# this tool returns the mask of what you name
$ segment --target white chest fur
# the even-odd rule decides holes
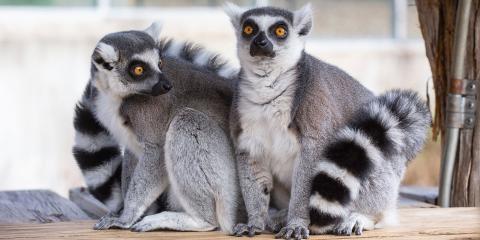
[[[120,114],[120,108],[122,101],[121,97],[112,96],[106,93],[99,91],[95,104],[96,110],[96,116],[100,122],[104,125],[120,146],[126,148],[138,157],[140,157],[141,152],[141,146],[136,136],[131,129],[125,126],[124,121]]]
[[[239,147],[243,150],[248,151],[251,156],[260,161],[270,170],[274,177],[286,187],[290,190],[294,163],[299,150],[299,145],[297,137],[288,127],[291,121],[291,109],[295,91],[295,76],[292,70],[274,80],[266,78],[261,78],[245,80],[240,84],[239,95],[238,109],[240,117],[240,123],[242,130],[238,140]]]

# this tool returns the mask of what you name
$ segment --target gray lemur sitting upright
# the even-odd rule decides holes
[[[230,234],[237,219],[238,206],[242,203],[234,159],[233,148],[228,135],[228,116],[231,103],[233,80],[228,77],[236,74],[220,58],[194,45],[168,41],[159,41],[159,25],[155,24],[145,31],[131,31],[108,34],[98,43],[92,56],[91,78],[84,95],[76,110],[75,126],[76,136],[74,155],[86,178],[90,191],[113,210],[121,210],[120,216],[110,214],[104,217],[95,225],[95,229],[120,228],[131,228],[136,231],[147,231],[157,229],[166,229],[190,231],[206,231],[218,228]],[[145,217],[137,223],[147,209],[161,195],[166,205],[161,213]]]
[[[327,183],[318,179],[318,163],[324,161],[323,156],[324,149],[332,140],[339,128],[345,125],[364,104],[374,99],[373,94],[345,72],[304,52],[305,39],[312,29],[312,12],[309,4],[296,12],[270,7],[266,7],[244,10],[232,4],[228,4],[225,9],[233,24],[237,39],[237,50],[241,67],[240,78],[235,90],[230,120],[231,133],[234,143],[241,188],[248,214],[248,224],[237,224],[233,231],[237,235],[247,234],[252,236],[264,230],[268,216],[267,211],[269,203],[280,209],[289,208],[286,226],[272,230],[278,231],[277,237],[301,239],[308,237],[311,211],[309,204],[313,178],[321,188]],[[370,193],[382,192],[382,187],[398,185],[398,178],[385,185],[376,185]],[[332,188],[332,193],[344,191],[342,188]],[[365,205],[366,210],[374,206]],[[315,184],[314,189],[321,191]]]

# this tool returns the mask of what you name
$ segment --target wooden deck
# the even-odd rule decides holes
[[[447,209],[435,208],[407,208],[399,210],[400,223],[399,226],[365,232],[360,238],[369,239],[375,238],[378,239],[480,239],[480,208],[451,208]],[[215,239],[240,239],[233,237],[229,237],[217,232],[206,232],[202,233],[186,232],[161,232],[137,233],[121,230],[96,231],[91,229],[94,221],[74,221],[72,222],[64,222],[41,224],[4,224],[0,225],[0,239],[4,239],[21,238],[26,239],[30,238],[35,239],[144,239],[202,239],[206,240]],[[346,237],[326,236],[313,236],[309,239],[356,239],[358,236]],[[263,234],[253,239],[273,239],[272,235]]]

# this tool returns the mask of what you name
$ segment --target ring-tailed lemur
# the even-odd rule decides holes
[[[309,234],[310,215],[309,206],[311,183],[316,173],[315,167],[322,158],[323,149],[331,141],[336,129],[344,125],[362,105],[374,98],[373,94],[345,72],[304,52],[305,39],[312,29],[312,11],[309,4],[296,12],[270,7],[266,7],[244,10],[232,4],[227,4],[226,11],[232,22],[237,38],[237,49],[241,70],[232,105],[230,128],[236,151],[236,158],[242,192],[248,214],[248,224],[237,224],[234,230],[235,234],[253,236],[265,229],[265,222],[268,218],[267,209],[270,200],[279,208],[288,208],[287,224],[277,233],[277,237],[290,238],[306,238]]]
[[[325,148],[322,157],[316,167],[316,174],[313,180],[310,201],[311,231],[316,234],[325,233],[333,233],[343,235],[349,235],[353,233],[360,235],[363,231],[395,223],[397,197],[399,185],[405,171],[407,163],[420,151],[424,143],[431,119],[428,107],[413,91],[392,90],[366,104],[356,113],[346,126],[339,129],[334,138]]]
[[[217,228],[230,233],[236,220],[239,207],[242,202],[237,178],[232,146],[228,136],[228,115],[231,102],[233,78],[237,73],[218,57],[197,46],[173,41],[159,41],[159,24],[154,24],[145,31],[129,31],[109,34],[99,41],[92,56],[91,78],[84,95],[77,108],[75,121],[76,137],[74,154],[86,178],[87,185],[94,195],[108,204],[111,210],[122,209],[119,217],[112,214],[103,217],[95,226],[96,230],[114,227],[131,228],[136,231],[147,231],[161,228],[174,230],[205,231]],[[137,222],[145,211],[160,195],[166,194],[166,211],[146,217]]]

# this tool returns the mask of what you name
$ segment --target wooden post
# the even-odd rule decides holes
[[[455,24],[458,0],[416,0],[422,34],[425,40],[426,52],[430,63],[434,85],[436,105],[433,131],[435,140],[438,135],[444,136],[445,122],[447,87],[447,81],[452,75],[452,64]],[[478,116],[480,112],[480,106],[477,95],[477,117],[474,129],[461,129],[460,134],[460,143],[457,154],[455,166],[451,200],[452,206],[480,206],[480,117]],[[476,80],[478,88],[480,85],[480,1],[473,1],[470,15],[465,64],[467,79]]]

